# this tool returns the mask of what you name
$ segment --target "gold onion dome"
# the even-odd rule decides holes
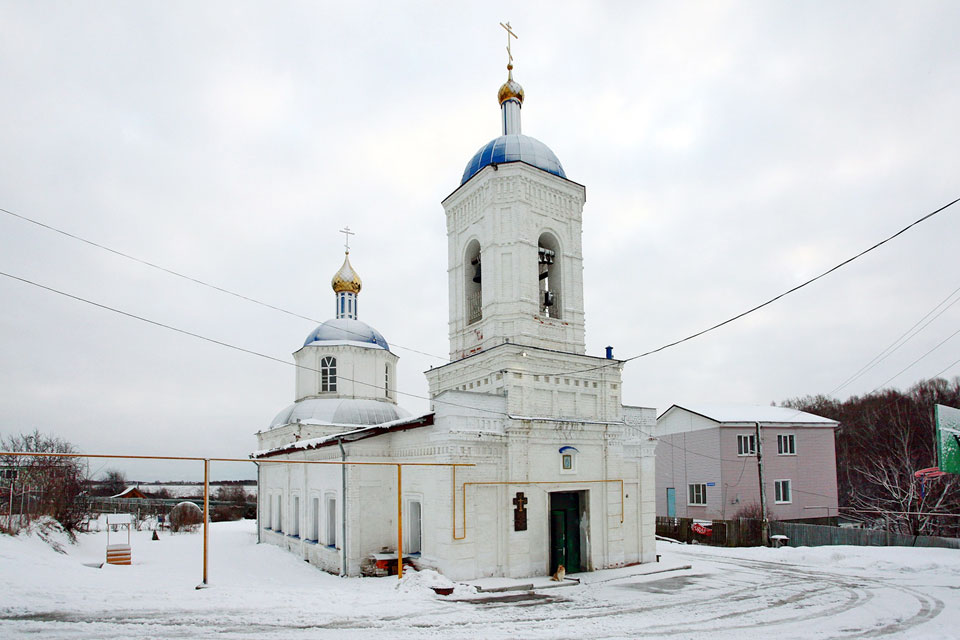
[[[510,99],[515,99],[522,104],[524,97],[524,90],[520,84],[513,80],[512,73],[512,65],[508,65],[508,80],[500,88],[498,92],[498,100],[501,105],[506,101]]]
[[[362,285],[362,281],[353,268],[349,261],[349,253],[347,252],[344,262],[340,269],[333,277],[331,283],[333,289],[336,293],[349,292],[356,294],[360,292]]]

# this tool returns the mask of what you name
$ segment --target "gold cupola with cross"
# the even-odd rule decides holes
[[[349,259],[349,236],[354,234],[348,227],[340,231],[346,237],[344,262],[340,268],[334,275],[331,281],[331,285],[336,295],[336,318],[357,319],[357,297],[362,287],[362,281],[352,266]]]

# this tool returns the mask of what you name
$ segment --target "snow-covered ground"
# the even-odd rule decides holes
[[[247,521],[211,525],[210,589],[194,590],[201,577],[201,534],[164,535],[154,542],[147,531],[133,533],[133,566],[84,566],[103,561],[106,533],[82,535],[76,545],[60,543],[66,553],[59,553],[36,535],[0,536],[0,638],[164,638],[173,637],[262,638],[698,638],[827,638],[960,638],[960,551],[940,549],[834,547],[769,549],[724,549],[660,543],[662,573],[638,574],[652,569],[648,566],[580,574],[584,584],[535,592],[477,593],[461,587],[452,596],[439,596],[427,588],[443,579],[430,572],[410,573],[402,583],[392,578],[343,579],[327,574],[270,545],[257,545],[254,523]]]

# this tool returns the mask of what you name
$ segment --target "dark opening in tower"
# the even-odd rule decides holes
[[[561,318],[561,280],[560,259],[561,253],[558,241],[552,234],[546,232],[540,235],[538,243],[539,306],[541,315],[552,318]]]
[[[480,246],[478,241],[474,240],[467,245],[464,264],[465,281],[464,285],[466,321],[468,325],[478,322],[482,317],[482,274]]]

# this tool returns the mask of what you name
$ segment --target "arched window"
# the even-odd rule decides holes
[[[539,237],[538,246],[539,306],[541,315],[552,318],[560,318],[562,306],[561,293],[561,253],[558,241],[552,234],[545,232]]]
[[[480,248],[478,241],[474,240],[467,245],[464,264],[465,278],[464,284],[466,321],[468,325],[477,322],[482,319],[482,289],[481,285],[482,275]]]
[[[321,364],[321,379],[320,392],[337,392],[337,366],[335,358],[328,356],[322,359]]]
[[[390,388],[390,366],[388,362],[385,366],[384,387],[385,397],[389,398],[391,397]]]

